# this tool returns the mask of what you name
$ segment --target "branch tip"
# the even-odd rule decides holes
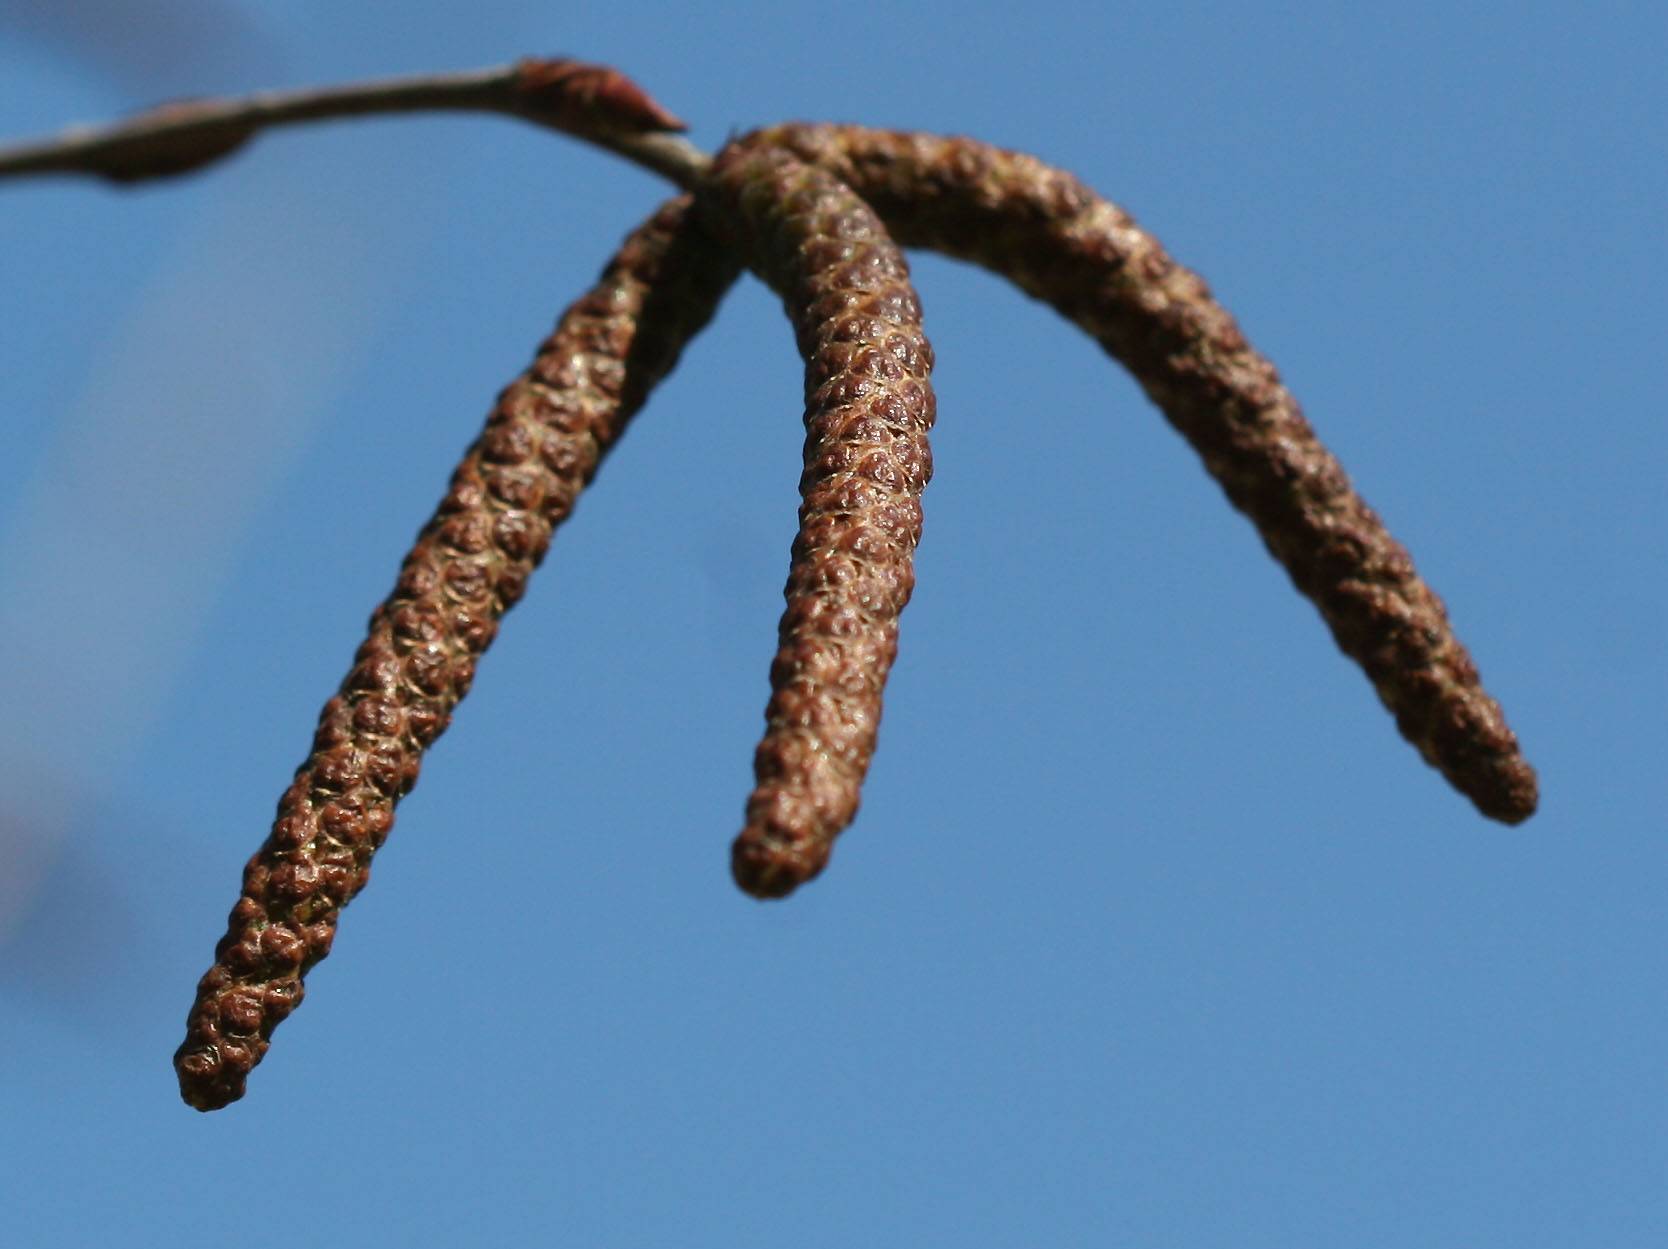
[[[552,123],[565,128],[574,120],[591,125],[606,123],[632,133],[687,132],[688,125],[661,105],[631,78],[611,67],[564,58],[525,58],[517,63],[513,88],[530,116],[549,117]]]

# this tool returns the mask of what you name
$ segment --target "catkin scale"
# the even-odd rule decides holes
[[[933,355],[920,327],[920,302],[909,282],[907,263],[875,214],[838,180],[779,151],[730,148],[719,155],[697,196],[714,232],[732,243],[761,277],[782,296],[805,362],[805,439],[798,535],[793,546],[763,739],[755,754],[756,786],[747,802],[746,825],[732,847],[732,870],[740,887],[758,897],[781,897],[823,870],[835,838],[852,820],[875,746],[885,679],[896,654],[898,618],[913,589],[912,555],[921,533],[920,496],[932,472],[927,436],[936,412],[929,377]]]
[[[454,473],[447,494],[404,561],[393,593],[374,613],[351,670],[322,712],[311,753],[280,800],[272,832],[245,868],[242,893],[199,989],[175,1063],[184,1100],[201,1110],[215,1109],[239,1098],[275,1027],[302,1001],[304,973],[329,952],[341,908],[368,882],[371,859],[392,828],[395,804],[415,785],[422,751],[440,735],[473,680],[476,660],[494,638],[500,616],[522,596],[528,578],[602,457],[690,338],[704,325],[740,267],[691,219],[688,196],[671,201],[628,238],[591,291],[570,307],[527,371],[502,392],[484,431]]]
[[[1485,815],[1512,824],[1529,817],[1537,803],[1537,781],[1497,703],[1482,689],[1473,660],[1452,632],[1444,605],[1320,441],[1269,361],[1256,352],[1197,275],[1179,265],[1125,213],[1071,176],[1036,159],[968,139],[832,125],[795,124],[758,131],[742,144],[783,148],[839,177],[874,207],[901,243],[935,250],[992,269],[1076,323],[1127,367],[1202,460],[1235,507],[1247,515],[1300,591],[1316,605],[1341,649],[1362,666],[1405,738]]]

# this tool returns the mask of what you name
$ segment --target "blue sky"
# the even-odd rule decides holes
[[[1517,830],[1484,822],[1403,744],[1360,675],[1136,387],[1075,331],[981,273],[918,259],[941,408],[923,547],[865,807],[824,877],[785,904],[758,905],[731,888],[726,855],[748,789],[797,498],[800,372],[779,307],[755,282],[740,286],[609,462],[506,627],[295,1014],[237,1106],[203,1117],[178,1102],[169,1058],[250,854],[373,607],[496,392],[663,188],[596,152],[491,118],[393,120],[270,136],[211,174],[129,194],[69,181],[0,187],[0,622],[13,662],[0,717],[1,1237],[32,1245],[548,1243],[605,1246],[1650,1246],[1668,1225],[1664,962],[1664,335],[1665,17],[1648,4],[1472,6],[909,6],[824,18],[781,6],[279,3],[0,3],[0,135],[24,137],[175,97],[571,54],[620,64],[693,124],[697,142],[789,117],[967,132],[1055,160],[1123,204],[1216,288],[1437,588],[1542,774],[1543,810]]]

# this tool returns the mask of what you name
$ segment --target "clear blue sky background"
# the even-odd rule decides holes
[[[248,856],[404,550],[499,387],[663,189],[601,154],[495,119],[394,120],[271,136],[213,174],[131,194],[74,182],[0,187],[0,626],[9,659],[0,715],[0,1240],[18,1245],[956,1246],[1650,1246],[1668,1243],[1664,982],[1665,244],[1668,19],[1659,4],[970,6],[755,6],[14,1],[0,4],[0,133],[23,137],[176,96],[484,64],[560,50],[627,67],[714,146],[733,130],[794,116],[966,132],[1045,155],[1121,201],[1218,289],[1439,590],[1543,775],[1543,811],[1516,831],[1484,822],[1402,743],[1368,687],[1156,412],[1078,333],[983,275],[923,256],[916,269],[939,359],[940,421],[919,574],[862,814],[825,877],[784,905],[750,902],[729,885],[726,854],[748,787],[796,502],[800,372],[780,309],[754,282],[739,288],[608,465],[505,629],[296,1014],[234,1108],[203,1117],[178,1102],[169,1059]]]

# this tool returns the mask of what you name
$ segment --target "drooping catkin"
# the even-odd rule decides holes
[[[311,753],[280,800],[273,832],[245,868],[243,891],[198,992],[175,1063],[184,1100],[202,1111],[222,1107],[242,1095],[247,1076],[267,1050],[272,1031],[302,1000],[304,974],[329,952],[340,911],[367,882],[371,859],[392,828],[395,804],[416,782],[421,754],[445,729],[505,611],[513,605],[601,458],[691,337],[706,323],[740,266],[695,223],[686,196],[668,203],[626,240],[593,289],[568,309],[528,370],[502,392],[482,434],[454,473],[449,491],[405,560],[392,596],[376,609],[351,671],[323,710]]]
[[[1200,456],[1236,508],[1247,515],[1301,592],[1314,601],[1341,649],[1363,667],[1405,738],[1486,816],[1513,824],[1529,817],[1537,803],[1537,781],[1498,705],[1482,688],[1474,663],[1451,629],[1443,603],[1416,573],[1411,558],[1354,489],[1340,464],[1322,444],[1270,363],[1253,349],[1198,276],[1174,262],[1151,235],[1072,176],[1032,158],[967,139],[831,125],[789,125],[758,132],[742,142],[782,147],[841,178],[874,207],[903,245],[929,248],[988,267],[1070,318],[1127,367]]]
[[[885,679],[896,654],[898,618],[913,589],[912,555],[921,531],[920,495],[932,472],[927,436],[936,412],[928,377],[933,359],[905,260],[874,213],[839,181],[779,151],[727,149],[716,161],[697,201],[711,213],[711,228],[739,246],[750,264],[782,297],[806,363],[806,434],[798,536],[794,544],[763,739],[755,755],[756,786],[747,803],[746,826],[733,845],[732,868],[739,886],[758,897],[780,897],[816,875],[827,861],[834,839],[852,820],[876,741]]]

